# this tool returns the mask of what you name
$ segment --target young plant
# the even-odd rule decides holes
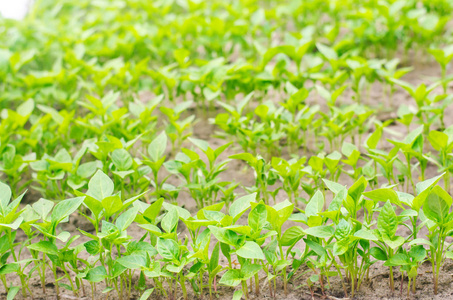
[[[453,213],[450,212],[453,199],[446,191],[439,186],[434,186],[427,196],[423,204],[423,216],[421,216],[421,220],[425,223],[429,233],[427,234],[428,240],[417,240],[417,243],[427,244],[429,247],[429,260],[432,265],[432,269],[434,289],[434,294],[437,295],[439,282],[439,274],[446,257],[451,257],[449,250],[451,246],[445,241],[450,234],[453,227]]]
[[[441,68],[441,77],[442,85],[444,93],[447,93],[448,82],[446,79],[447,66],[453,58],[453,45],[450,45],[442,49],[428,49],[428,51],[435,59],[439,64]]]

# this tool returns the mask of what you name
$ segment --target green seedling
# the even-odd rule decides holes
[[[453,58],[453,46],[451,45],[441,49],[428,49],[428,51],[435,59],[439,64],[441,68],[441,77],[442,85],[444,93],[447,93],[447,89],[448,83],[446,76],[447,70],[447,66]]]

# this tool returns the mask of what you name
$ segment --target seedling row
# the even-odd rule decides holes
[[[453,103],[451,63],[453,59],[452,0],[423,1],[413,0],[275,1],[271,0],[197,1],[84,0],[78,1],[36,1],[27,17],[22,22],[0,18],[0,277],[5,299],[83,297],[95,299],[248,299],[262,297],[279,300],[302,293],[307,299],[341,297],[358,299],[382,292],[389,297],[405,298],[450,295],[447,266],[453,257],[452,243]],[[388,290],[370,293],[376,268],[385,274]]]

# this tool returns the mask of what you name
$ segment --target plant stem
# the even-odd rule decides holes
[[[287,294],[287,285],[286,266],[285,266],[282,271],[283,281],[284,287],[284,291],[286,297]],[[282,259],[283,261],[284,259],[284,255],[282,246],[280,242],[279,241],[279,246]]]
[[[245,280],[242,280],[242,289],[244,293],[245,300],[248,300],[248,289],[247,284]]]
[[[58,282],[58,276],[56,271],[56,267],[53,263],[52,265],[52,269],[54,276],[55,281],[55,285],[57,300],[61,299],[60,298],[60,294]]]

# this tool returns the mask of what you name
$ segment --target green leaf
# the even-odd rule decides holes
[[[426,249],[421,245],[416,245],[418,246],[413,246],[408,253],[409,255],[414,261],[419,262],[423,261],[426,257],[427,253]]]
[[[308,203],[305,209],[305,213],[308,219],[311,216],[317,216],[322,210],[325,202],[324,195],[318,190],[313,196]]]
[[[84,201],[85,197],[77,197],[70,199],[64,200],[58,203],[55,207],[51,215],[51,219],[52,223],[57,224],[59,223],[67,217],[77,210]]]
[[[398,224],[396,215],[393,207],[390,202],[388,200],[382,208],[378,217],[377,226],[377,227],[379,231],[382,235],[386,235],[389,237],[391,237],[395,236],[397,229]]]
[[[248,259],[258,259],[263,260],[265,259],[264,254],[262,250],[258,244],[252,241],[246,241],[244,245],[236,251],[236,254],[241,257]]]
[[[446,148],[448,144],[448,135],[443,132],[435,131],[430,131],[429,134],[428,139],[435,150],[440,151]]]
[[[35,212],[38,213],[39,217],[43,220],[47,220],[48,213],[49,214],[52,210],[52,209],[54,206],[54,202],[41,198],[36,202],[32,204],[32,207]]]
[[[362,194],[366,188],[368,183],[366,179],[362,176],[348,189],[348,195],[351,196],[355,203],[357,203]]]
[[[382,189],[377,189],[367,192],[365,192],[362,194],[375,202],[381,201],[379,202],[387,202],[388,200],[392,203],[396,205],[401,206],[401,203],[399,199],[398,195],[393,189],[387,188],[380,188]]]
[[[99,242],[94,240],[91,240],[83,244],[87,252],[92,255],[95,255],[99,253],[101,249]]]
[[[134,207],[127,210],[127,211],[122,213],[117,219],[115,223],[115,224],[121,232],[122,231],[126,230],[129,226],[134,220],[135,219],[139,209]]]
[[[405,240],[403,237],[399,236],[388,237],[387,235],[383,235],[382,238],[382,239],[384,242],[385,243],[394,250],[398,248],[402,245],[404,244]]]
[[[235,287],[241,283],[242,278],[240,270],[232,269],[234,270],[228,270],[228,271],[224,273],[219,282],[219,284],[225,285],[228,286]]]
[[[122,209],[123,204],[121,200],[121,198],[118,194],[113,196],[108,196],[102,199],[102,205],[105,211],[106,219],[110,218],[111,216]]]
[[[338,194],[341,190],[345,189],[345,186],[340,184],[326,179],[322,179],[325,184],[329,190],[335,194]]]
[[[354,237],[357,237],[361,239],[373,241],[377,241],[379,239],[374,235],[375,234],[371,231],[363,228],[354,233]]]
[[[316,43],[316,46],[320,53],[321,53],[329,60],[333,61],[337,61],[338,60],[338,56],[336,52],[331,48],[327,46],[320,43]]]
[[[148,153],[150,157],[153,162],[157,162],[164,154],[166,149],[167,143],[167,137],[165,133],[166,132],[163,132],[157,136],[150,144],[148,147]]]
[[[28,248],[35,251],[46,253],[46,254],[58,256],[59,252],[57,246],[49,241],[40,241],[40,242],[27,246],[27,248]]]
[[[352,245],[349,238],[344,238],[346,239],[339,240],[334,244],[333,251],[333,255],[337,256],[342,255],[347,252],[350,246],[352,246]]]
[[[423,211],[426,217],[439,225],[443,224],[446,220],[452,203],[452,197],[445,191],[439,186],[435,186],[431,191],[427,197],[425,202],[423,206]]]
[[[110,196],[112,196],[114,189],[114,185],[112,181],[103,171],[99,170],[98,170],[89,182],[88,187],[89,187],[87,193],[89,195],[100,201]]]
[[[389,258],[388,257],[385,251],[378,247],[372,247],[370,250],[370,254],[376,259],[381,261],[385,261]]]
[[[426,180],[418,183],[416,185],[416,191],[417,195],[419,195],[423,192],[434,186],[434,185],[446,174],[444,173],[440,175]]]
[[[220,245],[220,243],[216,243],[212,252],[208,267],[209,271],[212,272],[216,269],[219,264]]]
[[[233,246],[237,247],[237,235],[236,233],[231,231],[224,228],[220,228],[215,226],[210,225],[208,227],[210,231],[215,237],[219,242]]]
[[[0,267],[0,275],[12,274],[13,273],[17,274],[17,272],[19,272],[21,267],[19,263],[8,263],[10,264],[5,264]]]
[[[242,154],[237,154],[229,156],[229,158],[233,159],[237,159],[246,161],[248,163],[252,166],[256,164],[257,159],[252,154],[248,153],[240,153]]]
[[[0,183],[0,207],[2,215],[5,216],[6,209],[11,199],[11,190],[9,186],[1,182]]]
[[[252,277],[262,269],[262,265],[247,263],[245,264],[244,264],[241,270],[241,272],[242,280],[246,280]]]
[[[104,266],[98,266],[94,268],[89,270],[85,277],[86,280],[93,283],[101,282],[102,281],[108,277],[107,272]]]
[[[242,290],[238,290],[236,291],[235,291],[233,295],[232,300],[241,300],[241,299],[243,295],[243,291]]]
[[[10,287],[8,292],[6,300],[13,300],[18,292],[20,291],[20,287],[12,286],[14,287]]]
[[[287,229],[282,236],[281,241],[282,246],[290,246],[294,244],[298,241],[306,234],[303,229],[299,226],[294,226]]]
[[[165,239],[159,238],[157,244],[157,250],[160,255],[165,259],[170,260],[177,260],[177,259],[179,255],[179,245],[174,240],[170,239]]]
[[[323,225],[322,226],[318,226],[309,228],[305,230],[307,235],[309,235],[320,238],[329,238],[334,235],[334,231],[336,231],[331,226]]]
[[[254,232],[261,232],[265,225],[267,221],[267,210],[264,204],[260,204],[256,205],[252,210],[248,216],[248,223]]]
[[[146,268],[147,264],[146,258],[140,255],[136,255],[132,254],[133,255],[123,256],[115,260],[118,262],[118,263],[129,269],[139,269]]]
[[[325,248],[323,247],[318,243],[314,241],[308,239],[304,239],[304,241],[311,250],[312,250],[319,256],[327,255],[327,252]]]
[[[179,219],[178,211],[174,208],[171,208],[166,214],[162,220],[161,225],[164,230],[168,233],[172,232],[172,231],[178,223]]]
[[[255,202],[256,197],[256,193],[253,193],[239,198],[232,203],[229,209],[229,215],[234,218],[233,219],[233,223],[235,223],[240,217],[241,216],[250,208],[251,204],[249,203],[254,202]]]
[[[402,253],[397,253],[389,259],[384,263],[384,266],[398,266],[409,265],[411,262],[409,258],[406,254]]]
[[[148,221],[153,223],[154,221],[158,216],[161,210],[164,200],[163,198],[159,198],[146,209],[143,213],[143,215]]]
[[[111,157],[112,159],[113,164],[114,164],[118,171],[125,171],[129,170],[132,166],[133,165],[133,161],[132,157],[127,150],[123,149],[115,149],[112,153]]]
[[[154,289],[155,288],[153,288],[145,290],[139,299],[140,300],[148,300],[152,293],[153,293]]]

